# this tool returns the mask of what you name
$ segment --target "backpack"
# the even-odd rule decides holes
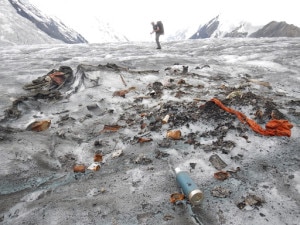
[[[159,22],[158,20],[157,25],[159,28],[159,33],[163,35],[164,33],[164,27],[162,22],[160,20]]]

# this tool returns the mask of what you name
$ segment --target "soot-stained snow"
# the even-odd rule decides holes
[[[1,133],[0,140],[1,150],[0,221],[4,224],[214,224],[297,224],[299,217],[300,170],[299,166],[300,78],[300,50],[299,39],[212,39],[206,40],[162,43],[163,50],[155,50],[155,43],[131,43],[18,46],[1,49],[0,124]],[[187,171],[204,195],[202,205],[192,207],[187,200],[170,203],[170,194],[182,191],[175,181],[174,170],[175,166]],[[212,101],[213,97],[219,99],[224,105],[242,113],[263,128],[269,120],[284,120],[292,124],[290,136],[265,136],[252,130],[249,125],[240,121],[237,116],[225,111]],[[180,130],[179,138],[169,138],[168,131]],[[74,165],[83,166],[84,172],[74,172]],[[101,162],[94,162],[95,155],[104,157]],[[99,164],[97,171],[89,170]],[[44,120],[47,124],[37,124]]]

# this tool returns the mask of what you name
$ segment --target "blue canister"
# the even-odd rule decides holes
[[[183,171],[179,168],[175,168],[176,178],[176,180],[178,184],[181,188],[186,197],[188,197],[188,198],[192,205],[198,205],[202,202],[203,198],[204,197],[202,192],[197,186],[186,171]]]

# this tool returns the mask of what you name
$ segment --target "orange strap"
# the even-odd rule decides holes
[[[266,136],[286,136],[290,137],[291,135],[291,128],[294,126],[286,120],[276,120],[274,119],[269,121],[266,125],[266,129],[264,129],[253,120],[252,120],[248,118],[242,113],[233,109],[229,108],[224,105],[223,105],[221,101],[215,98],[214,98],[210,100],[213,102],[221,108],[226,111],[237,116],[239,120],[243,123],[246,123],[256,132]]]

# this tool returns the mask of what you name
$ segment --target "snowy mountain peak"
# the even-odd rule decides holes
[[[295,26],[292,24],[288,24],[285,22],[280,22],[272,21],[257,31],[251,34],[250,37],[300,37],[300,28]]]
[[[42,11],[28,0],[2,0],[0,3],[0,46],[26,44],[41,44],[64,43],[72,44],[79,43],[85,43],[122,42],[127,42],[128,40],[125,36],[115,31],[110,25],[97,15],[91,14],[78,19],[78,14],[74,20],[74,15],[69,7],[65,10],[68,11],[72,14],[69,19],[63,20],[55,16],[48,16],[45,9]]]
[[[196,33],[191,36],[190,39],[217,38],[230,37],[239,37],[237,38],[246,37],[300,37],[300,28],[293,25],[288,24],[284,22],[277,22],[273,21],[264,26],[263,25],[259,26],[253,26],[250,22],[246,22],[241,20],[234,20],[224,15],[218,15],[203,26],[200,26]]]
[[[66,26],[60,21],[58,19],[54,19],[49,17],[45,15],[39,10],[29,3],[28,0],[8,0],[11,4],[16,10],[18,14],[25,18],[29,20],[34,24],[35,24],[37,28],[49,35],[51,37],[55,39],[57,39],[69,44],[78,43],[86,43],[87,41],[79,34],[75,31],[71,29]]]
[[[208,38],[232,37],[245,37],[256,30],[258,28],[253,26],[249,23],[244,21],[233,20],[228,17],[224,15],[218,15],[207,23],[199,28],[198,31],[191,36],[191,39]]]
[[[18,14],[15,9],[8,0],[2,0],[0,3],[0,46],[23,45],[33,44],[56,43],[62,43],[62,41],[52,38],[35,26],[32,22]]]

